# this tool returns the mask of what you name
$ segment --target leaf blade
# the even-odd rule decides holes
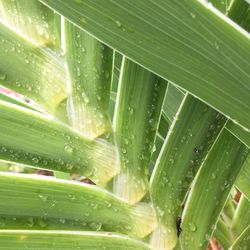
[[[18,164],[24,164],[29,166],[66,172],[75,172],[86,176],[98,183],[104,184],[115,175],[116,169],[116,154],[113,146],[101,140],[94,140],[92,141],[76,132],[69,127],[59,121],[45,115],[2,101],[0,101],[0,111],[1,109],[0,124],[0,143],[1,147],[0,154],[0,159],[5,161],[14,162]]]
[[[185,89],[248,129],[250,124],[249,109],[250,105],[249,78],[249,61],[250,53],[249,49],[250,42],[249,35],[229,19],[221,14],[209,5],[202,4],[201,1],[190,1],[186,0],[182,2],[170,1],[152,1],[148,3],[141,1],[132,2],[126,1],[119,2],[113,1],[86,1],[70,3],[60,0],[40,0],[54,9],[77,25],[136,62]],[[234,52],[237,47],[237,53]]]

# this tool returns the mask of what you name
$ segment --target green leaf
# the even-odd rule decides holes
[[[250,122],[250,94],[249,87],[250,77],[249,73],[250,43],[249,34],[241,29],[235,24],[210,5],[202,1],[191,0],[175,1],[170,0],[162,1],[149,1],[140,0],[132,2],[128,0],[120,1],[109,0],[105,1],[101,0],[68,1],[60,0],[39,0],[64,16],[69,20],[110,46],[146,68],[183,88],[248,129]]]
[[[229,248],[232,244],[233,241],[232,236],[230,230],[226,224],[225,224],[221,218],[220,218],[217,223],[216,226],[215,231],[214,229],[213,235],[219,243],[223,248],[224,249],[229,249]]]
[[[57,107],[66,96],[66,92],[65,79],[66,79],[64,66],[62,60],[48,50],[38,47],[21,37],[5,26],[0,23],[0,52],[1,56],[0,65],[0,85],[1,85],[24,95],[32,99],[38,103],[49,112],[54,113]]]
[[[233,218],[234,217],[237,206],[237,204],[234,199],[235,196],[234,189],[230,192],[230,194],[226,201],[220,216],[227,225],[231,225]]]
[[[226,14],[230,6],[231,2],[233,2],[236,0],[209,0],[210,3],[213,3],[211,4],[223,13]]]
[[[164,111],[163,109],[162,113],[159,126],[158,130],[159,136],[162,136],[160,137],[165,138],[169,129],[169,127],[171,123],[166,116],[164,112]]]
[[[171,123],[172,123],[182,101],[185,95],[185,93],[184,93],[177,88],[177,87],[170,83],[169,82],[168,86],[165,100],[163,108],[164,114]]]
[[[172,84],[169,84],[168,87],[166,96],[163,109],[163,113],[169,122],[172,122],[184,96],[184,93],[177,88],[177,87]],[[248,130],[244,130],[243,128],[236,124],[231,121],[227,122],[226,127],[231,133],[244,143],[245,143],[246,146],[250,147],[250,133]],[[160,124],[160,127],[165,125],[164,124]],[[161,119],[161,123],[164,122]]]
[[[247,31],[250,32],[250,5],[244,0],[235,0],[231,2],[233,3],[232,4],[228,13],[228,17],[230,18],[237,23]]]
[[[236,240],[233,245],[228,249],[231,250],[247,250],[250,244],[250,236],[249,238],[250,232],[250,224]]]
[[[38,108],[28,104],[20,99],[18,99],[14,97],[1,92],[0,93],[0,100],[11,103],[16,105],[21,106],[25,108],[26,108],[36,111],[41,112],[43,111],[36,109]]]
[[[181,244],[185,250],[192,249],[207,249],[207,245],[210,237],[215,227],[217,221],[235,180],[242,167],[245,159],[248,153],[248,149],[238,140],[226,130],[223,130],[203,163],[192,185],[192,187],[184,208],[182,224],[181,226],[183,230],[180,237]]]
[[[120,157],[120,170],[118,175],[115,180],[114,187],[114,192],[119,196],[131,203],[137,202],[145,195],[148,190],[148,178],[149,172],[148,168],[154,145],[156,135],[159,124],[160,116],[165,95],[167,84],[164,80],[131,61],[124,58],[122,63],[115,110],[114,127],[115,139]]]
[[[235,238],[237,238],[245,229],[249,224],[250,226],[250,201],[242,194],[237,208],[233,219],[232,227],[232,231]]]
[[[250,146],[250,132],[245,130],[241,127],[236,124],[235,124],[231,121],[230,121],[226,124],[226,128],[235,136],[241,141],[249,148]]]
[[[48,116],[2,101],[0,101],[0,159],[6,161],[38,168],[49,169],[65,172],[78,173],[88,177],[95,182],[103,185],[115,175],[116,169],[116,155],[114,147],[110,144],[101,140],[90,140],[82,136],[64,124]]]
[[[34,43],[40,46],[45,46],[58,50],[60,49],[60,26],[56,25],[57,18],[54,12],[45,6],[40,3],[36,0],[13,0],[9,1],[1,0],[0,3],[0,20],[21,35],[30,40]]]
[[[143,237],[148,234],[153,230],[155,224],[153,211],[148,205],[140,204],[132,206],[122,201],[110,193],[93,185],[84,184],[77,182],[69,181],[47,177],[20,174],[6,173],[0,173],[0,186],[1,190],[0,197],[0,225],[1,229],[15,229],[42,230],[46,229],[51,230],[57,229],[66,230],[85,230],[118,232],[137,237]]]
[[[235,184],[239,189],[249,200],[250,202],[250,191],[249,187],[250,179],[250,155],[249,155],[246,160],[239,175],[236,180]]]
[[[123,56],[119,53],[116,51],[115,50],[114,55],[113,62],[114,60],[113,66],[113,70],[112,74],[113,72],[112,79],[112,86],[111,88],[113,92],[117,92],[118,86],[119,77],[120,73],[121,65]]]
[[[18,250],[23,249],[32,250],[36,249],[43,250],[68,250],[75,249],[90,250],[97,249],[118,250],[116,249],[125,250],[149,250],[151,249],[148,245],[125,236],[108,233],[81,232],[55,231],[45,231],[13,230],[1,230],[0,235],[1,247],[7,250]]]
[[[172,249],[176,244],[178,239],[177,234],[176,222],[181,215],[182,205],[186,194],[195,175],[221,129],[225,123],[226,119],[216,111],[210,108],[205,104],[190,95],[186,94],[171,126],[159,156],[156,162],[155,167],[150,182],[150,188],[151,198],[159,220],[159,229],[155,234],[152,240],[153,244],[157,244],[159,238],[163,240],[159,242],[163,244],[162,248],[167,249]]]
[[[111,131],[111,121],[108,113],[109,105],[109,97],[111,81],[111,76],[113,53],[112,49],[109,48],[98,41],[97,40],[65,20],[65,49],[70,78],[69,89],[69,115],[71,119],[72,126],[88,138],[95,138],[103,134]]]

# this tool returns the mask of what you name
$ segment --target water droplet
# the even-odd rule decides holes
[[[32,162],[36,164],[37,163],[39,162],[39,159],[34,157],[33,159],[32,157]]]
[[[105,71],[105,78],[108,80],[110,76],[110,73],[107,71]]]
[[[81,75],[81,71],[79,67],[77,67],[76,70],[77,76],[80,77]]]
[[[2,73],[0,73],[0,80],[6,80],[7,77],[6,74]]]
[[[117,20],[116,22],[115,20],[115,22],[117,26],[117,27],[121,27],[122,26],[121,22]]]
[[[83,92],[82,91],[82,96],[83,100],[87,105],[90,101],[86,94]]]
[[[190,15],[194,20],[196,18],[196,14],[195,14],[191,12]]]
[[[39,219],[37,223],[41,228],[43,228],[47,227],[47,224],[44,220],[40,219]]]
[[[129,144],[129,140],[126,138],[124,138],[124,142],[127,146]]]
[[[164,211],[158,206],[156,208],[158,216],[161,217],[164,215]]]
[[[38,196],[42,201],[46,202],[48,199],[49,198],[45,195],[39,194]]]
[[[65,144],[64,148],[65,152],[69,154],[73,153],[73,149],[70,145],[66,144]]]
[[[66,220],[62,218],[58,220],[60,221],[59,222],[63,224],[67,221]]]
[[[110,202],[106,201],[105,202],[107,205],[107,207],[111,207],[112,205]]]
[[[29,217],[31,218],[28,218],[28,224],[27,222],[28,227],[33,227],[34,223],[33,217]]]
[[[102,223],[98,222],[93,222],[89,224],[92,230],[99,231],[101,229],[102,225]]]
[[[217,51],[218,49],[219,51],[220,47],[216,41],[214,44],[214,45]]]
[[[212,175],[212,179],[216,179],[216,177],[217,177],[215,173],[212,173],[211,177]]]
[[[193,232],[195,232],[197,230],[197,226],[192,222],[190,222],[189,225],[189,229]]]

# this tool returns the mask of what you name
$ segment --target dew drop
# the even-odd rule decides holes
[[[129,144],[129,140],[126,138],[125,137],[124,142],[127,146]]]
[[[48,199],[49,198],[45,195],[39,194],[38,196],[42,201],[46,202]]]
[[[108,80],[110,76],[110,73],[107,71],[105,71],[105,78]]]
[[[196,17],[196,15],[195,14],[191,12],[190,15],[194,20]]]
[[[2,73],[0,73],[0,80],[6,80],[7,77],[6,74]]]
[[[86,94],[83,92],[82,95],[83,100],[87,105],[90,101]]]
[[[64,150],[65,152],[69,154],[72,154],[73,153],[73,149],[70,145],[66,144],[65,143]]]
[[[32,162],[35,163],[35,164],[39,162],[38,158],[34,158],[36,157],[32,158]]]
[[[38,222],[37,222],[40,227],[43,228],[47,227],[47,224],[44,220],[40,219],[39,218]]]
[[[89,224],[92,230],[99,231],[101,229],[102,225],[102,223],[97,222],[93,222]]]
[[[66,220],[61,218],[60,220],[59,218],[59,221],[61,224],[65,224]]]
[[[193,232],[195,232],[197,229],[196,225],[192,222],[190,222],[189,225],[189,229]]]
[[[115,21],[116,25],[118,26],[116,27],[121,27],[122,26],[120,21],[116,20],[118,21]]]

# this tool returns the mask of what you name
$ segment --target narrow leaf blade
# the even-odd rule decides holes
[[[57,170],[57,171],[78,173],[88,177],[97,183],[104,184],[115,175],[116,169],[116,153],[114,147],[110,144],[101,140],[90,140],[76,132],[64,124],[43,114],[36,112],[2,101],[0,101],[0,154],[0,159],[7,161],[39,168]]]

